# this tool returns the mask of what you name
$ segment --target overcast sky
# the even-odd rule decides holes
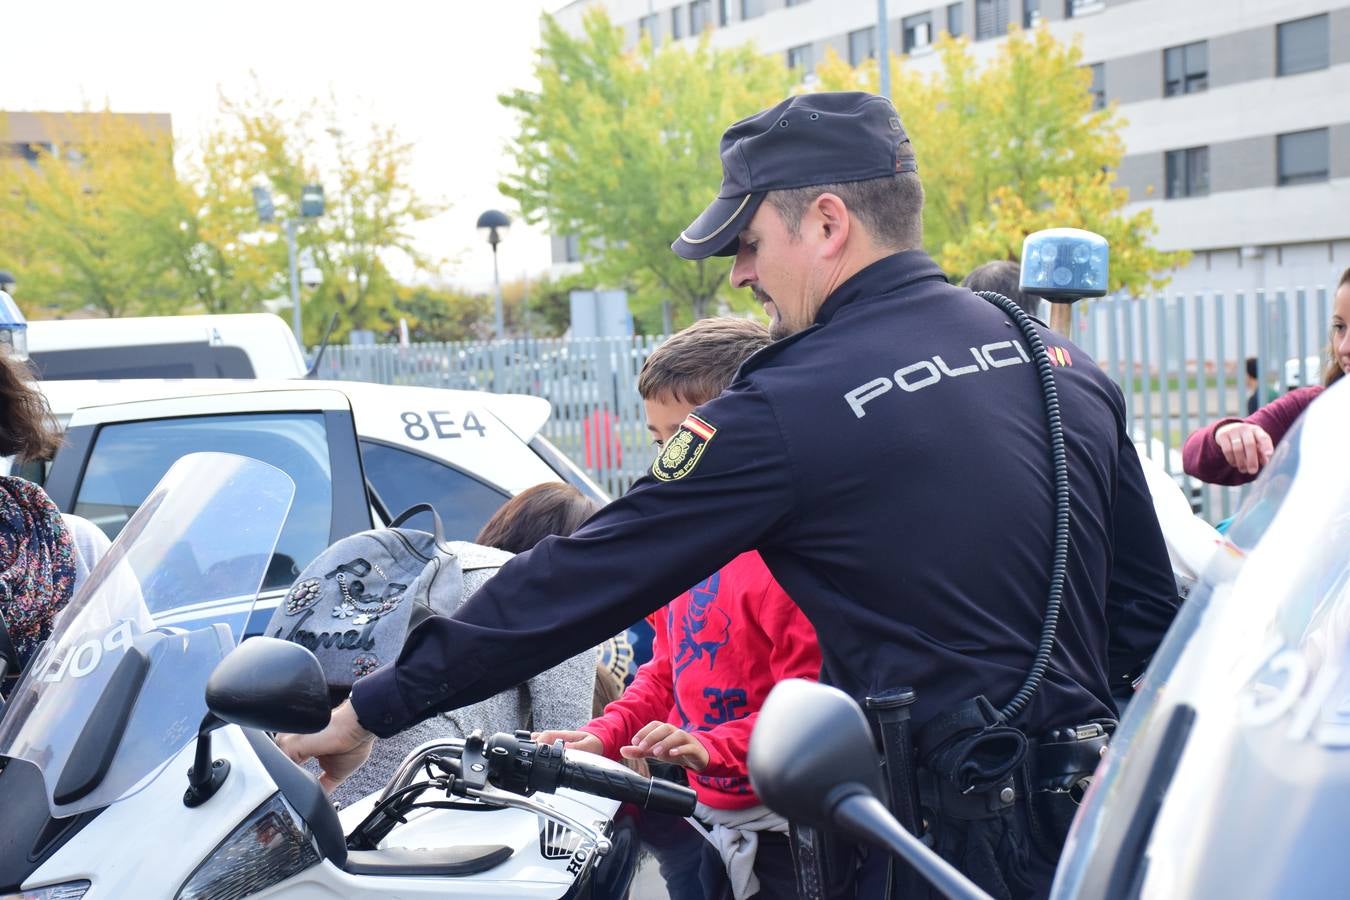
[[[0,110],[66,111],[108,106],[115,111],[169,112],[178,142],[192,142],[216,114],[218,88],[235,97],[248,96],[254,71],[268,96],[298,100],[335,95],[347,116],[373,118],[392,124],[416,147],[413,182],[426,196],[453,204],[453,208],[417,232],[423,249],[440,257],[459,257],[459,264],[445,273],[455,282],[480,289],[491,284],[492,256],[473,228],[479,212],[496,206],[515,214],[495,189],[503,166],[502,145],[513,135],[513,117],[496,103],[499,92],[530,84],[540,11],[560,8],[561,0],[326,0],[241,0],[210,4],[179,0],[44,0],[5,4],[5,43],[0,55]],[[500,248],[503,281],[544,270],[549,264],[547,237],[538,229],[513,228]]]

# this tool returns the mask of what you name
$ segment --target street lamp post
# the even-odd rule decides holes
[[[299,206],[299,215],[288,216],[283,222],[287,239],[290,294],[293,314],[293,329],[297,342],[304,348],[301,315],[300,280],[297,247],[297,233],[298,219],[316,219],[324,213],[324,196],[322,185],[306,185],[302,188]],[[275,221],[275,208],[270,192],[265,187],[253,187],[252,192],[256,211],[260,222],[269,223]]]
[[[884,97],[890,99],[889,40],[887,5],[887,0],[878,0],[878,36],[879,78],[879,93]]]
[[[488,210],[481,214],[476,222],[480,233],[485,233],[493,252],[495,305],[494,309],[495,327],[495,337],[499,339],[504,336],[504,312],[499,273],[497,248],[504,234],[511,224],[510,218],[505,214],[497,210]]]

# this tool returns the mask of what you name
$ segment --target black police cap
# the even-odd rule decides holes
[[[867,180],[918,170],[912,148],[894,106],[885,97],[861,92],[834,92],[797,95],[729,127],[722,137],[720,152],[724,176],[719,194],[671,246],[677,255],[692,260],[737,253],[739,232],[747,226],[768,191]]]

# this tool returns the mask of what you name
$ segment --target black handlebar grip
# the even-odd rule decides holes
[[[630,802],[650,811],[688,817],[693,814],[696,802],[695,792],[690,788],[663,780],[646,778],[628,771],[618,771],[568,759],[563,762],[558,781],[558,785],[624,802]]]

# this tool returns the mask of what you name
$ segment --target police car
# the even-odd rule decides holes
[[[545,481],[567,481],[601,504],[609,502],[604,492],[539,433],[552,409],[546,400],[537,397],[348,382],[187,379],[179,381],[153,380],[40,382],[40,386],[66,430],[66,443],[46,470],[22,473],[41,481],[59,509],[91,519],[113,538],[175,459],[189,452],[214,450],[250,456],[284,469],[296,483],[295,499],[267,572],[250,632],[259,630],[298,572],[321,551],[339,538],[386,523],[415,503],[430,502],[440,514],[448,540],[471,540],[504,501],[527,488]],[[412,519],[410,526],[428,528],[429,516]]]

